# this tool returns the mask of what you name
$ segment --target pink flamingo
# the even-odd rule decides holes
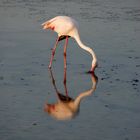
[[[47,21],[42,24],[44,30],[45,29],[50,29],[58,33],[58,37],[55,44],[54,48],[53,48],[51,57],[50,61],[49,68],[51,68],[53,59],[55,54],[56,49],[59,41],[64,40],[62,39],[66,39],[64,49],[64,67],[66,70],[66,53],[68,42],[68,38],[71,37],[75,39],[80,47],[91,54],[93,60],[92,61],[92,65],[90,70],[88,71],[91,73],[93,73],[97,65],[97,59],[95,54],[93,50],[90,48],[84,45],[81,40],[79,34],[78,29],[78,25],[76,21],[72,18],[67,16],[58,16],[56,17],[55,17]]]
[[[65,95],[58,91],[53,74],[53,73],[50,68],[50,76],[52,80],[52,84],[53,84],[57,97],[57,101],[55,103],[51,103],[51,104],[46,101],[44,108],[44,111],[48,113],[51,116],[58,120],[69,120],[77,116],[79,112],[80,106],[81,101],[86,97],[91,96],[92,94],[96,89],[96,88],[98,81],[98,77],[93,73],[91,74],[92,86],[90,89],[81,93],[75,98],[71,98],[68,94],[68,92],[66,82],[67,77],[66,73],[66,69],[64,69],[64,81]]]

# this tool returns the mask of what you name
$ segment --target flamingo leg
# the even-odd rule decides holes
[[[67,66],[66,65],[66,53],[68,42],[68,36],[66,36],[66,39],[64,47],[64,68],[65,70]]]
[[[59,37],[58,37],[55,44],[54,48],[52,49],[52,53],[50,61],[49,68],[51,68],[53,59],[54,59],[55,52],[59,41]]]

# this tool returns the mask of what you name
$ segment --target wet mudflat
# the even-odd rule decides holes
[[[0,140],[32,139],[39,140],[60,140],[64,139],[67,140],[72,139],[76,140],[80,139],[87,140],[91,139],[100,140],[139,140],[140,138],[140,86],[140,18],[140,2],[136,0],[131,0],[125,1],[121,0],[117,1],[109,0],[105,1],[75,0],[70,1],[64,0],[57,1],[53,0],[28,1],[26,0],[2,0],[0,3],[0,86]],[[51,104],[57,102],[57,97],[48,67],[51,51],[57,36],[53,31],[43,31],[40,26],[42,22],[58,15],[64,15],[71,16],[79,22],[80,33],[82,41],[96,52],[99,65],[95,72],[98,79],[97,87],[91,96],[85,97],[80,104],[80,112],[72,119],[67,121],[57,120],[44,111],[44,106],[46,102]],[[91,57],[84,50],[80,49],[74,40],[70,38],[67,53],[67,83],[68,95],[74,99],[81,93],[91,89],[92,85],[91,75],[85,73],[91,67]],[[63,48],[64,42],[61,41],[57,50],[52,70],[57,87],[62,94],[66,94],[63,82],[64,73],[63,66]]]

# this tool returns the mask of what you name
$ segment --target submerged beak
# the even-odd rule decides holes
[[[90,74],[94,74],[94,70],[90,70],[86,73]]]
[[[93,73],[93,75],[96,68],[98,65],[97,63],[96,65],[92,66],[92,68],[87,72],[89,73]]]

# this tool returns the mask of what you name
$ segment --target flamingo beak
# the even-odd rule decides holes
[[[95,69],[97,68],[98,64],[97,64],[93,66],[92,67],[87,73],[94,74]]]
[[[90,70],[86,73],[90,74],[94,74],[94,70]]]

